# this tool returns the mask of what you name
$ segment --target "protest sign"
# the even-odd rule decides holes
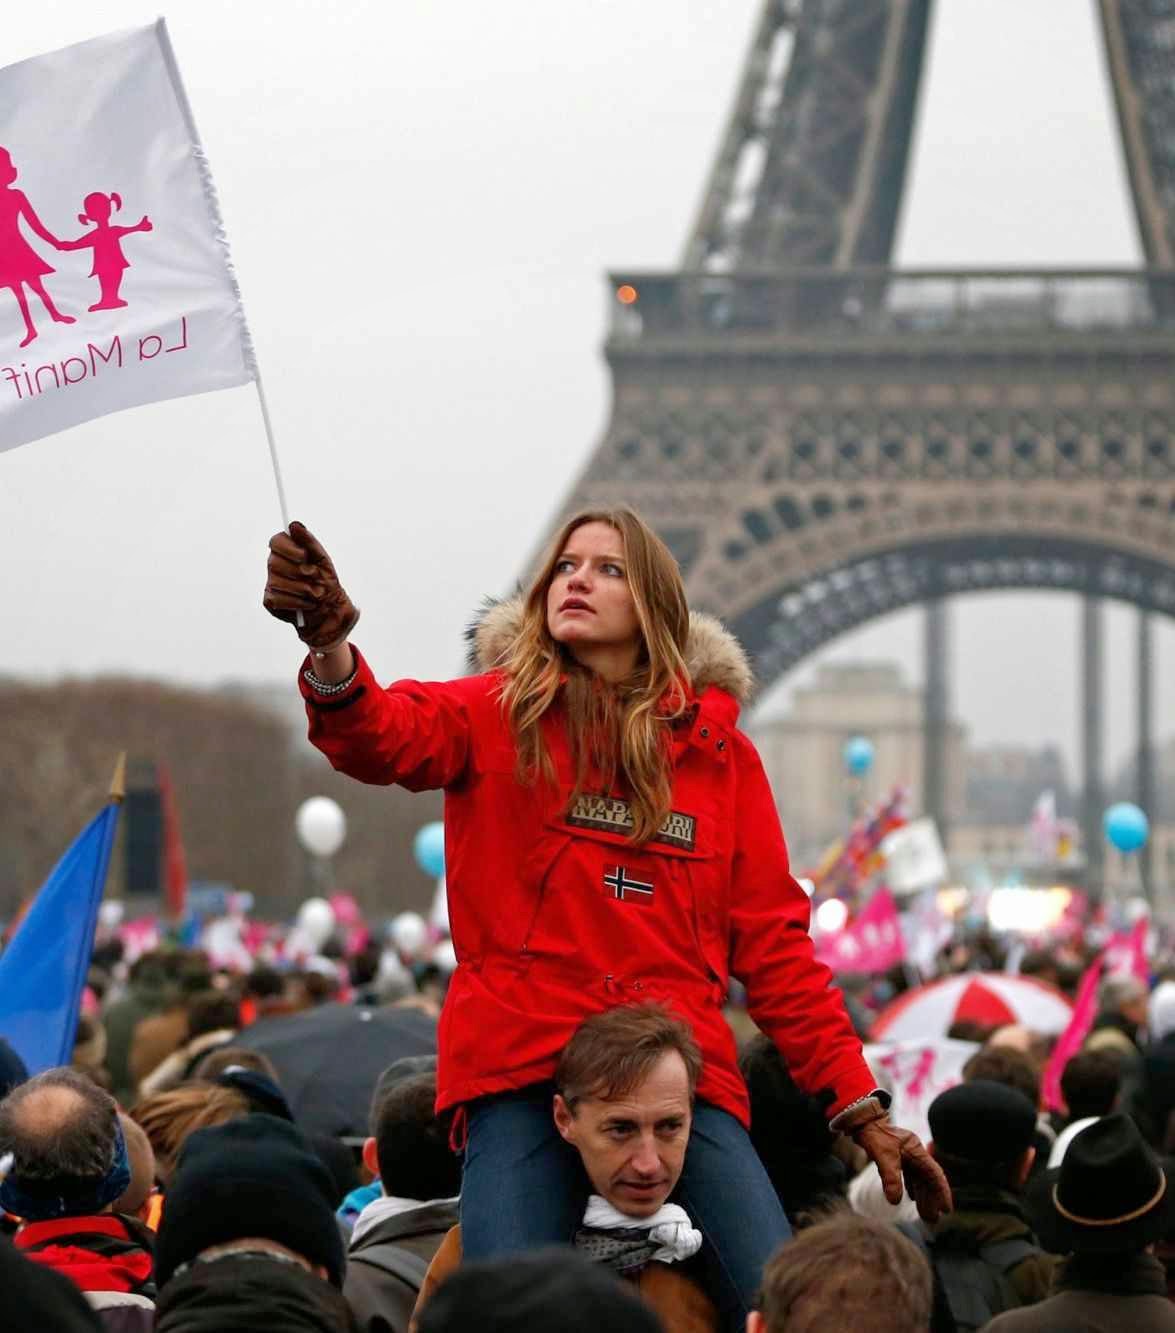
[[[933,819],[924,816],[888,834],[880,846],[886,863],[886,881],[896,896],[911,894],[943,884],[948,877],[948,866],[938,831]]]
[[[944,1038],[883,1042],[866,1045],[864,1049],[865,1058],[881,1083],[893,1096],[891,1114],[894,1122],[914,1132],[925,1142],[931,1138],[927,1117],[929,1106],[940,1093],[962,1081],[963,1065],[980,1048],[977,1043]]]

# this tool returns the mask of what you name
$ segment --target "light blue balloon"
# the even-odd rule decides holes
[[[445,872],[444,826],[441,821],[435,821],[421,827],[414,839],[414,855],[418,865],[430,878],[438,878]]]
[[[1104,832],[1109,841],[1120,853],[1129,854],[1138,851],[1146,844],[1149,834],[1149,821],[1143,810],[1135,804],[1128,802],[1120,802],[1109,807],[1104,814]]]
[[[852,776],[861,777],[871,770],[874,760],[874,745],[867,737],[855,736],[845,742],[842,751],[842,757],[847,770]]]

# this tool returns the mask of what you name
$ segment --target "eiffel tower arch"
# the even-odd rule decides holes
[[[605,351],[613,383],[612,419],[562,511],[626,500],[652,519],[681,562],[692,603],[719,613],[741,637],[765,686],[840,634],[911,603],[927,606],[925,805],[941,822],[948,690],[946,598],[995,589],[1062,589],[1085,598],[1083,651],[1085,795],[1083,829],[1093,883],[1101,866],[1101,598],[1122,598],[1140,609],[1139,723],[1149,730],[1150,616],[1175,613],[1175,144],[1175,0],[1097,0],[1144,257],[1144,268],[1092,270],[897,270],[891,264],[933,0],[766,0],[680,267],[672,272],[614,272],[609,278],[611,316]],[[1150,780],[1148,730],[1143,730],[1139,771],[1142,798]]]

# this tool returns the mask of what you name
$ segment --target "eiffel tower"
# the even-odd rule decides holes
[[[934,0],[766,0],[679,270],[610,274],[611,317],[605,349],[614,387],[611,420],[564,510],[626,501],[652,519],[681,562],[692,603],[720,614],[746,645],[764,687],[846,630],[908,605],[925,605],[926,712],[923,805],[943,826],[949,674],[949,598],[991,589],[1065,589],[1082,596],[1082,829],[1091,887],[1101,885],[1103,598],[1120,598],[1138,606],[1138,803],[1153,810],[1151,615],[1175,608],[1175,0],[1096,0],[1145,260],[1141,270],[897,270],[890,265]]]

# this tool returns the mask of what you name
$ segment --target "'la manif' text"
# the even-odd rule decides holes
[[[12,387],[18,399],[33,397],[53,389],[63,389],[99,375],[122,369],[128,364],[150,361],[159,356],[183,351],[188,348],[186,315],[169,334],[150,334],[136,338],[125,338],[116,334],[107,342],[87,343],[83,353],[31,368],[23,361],[19,368],[12,366],[0,366],[0,392],[5,381]]]

